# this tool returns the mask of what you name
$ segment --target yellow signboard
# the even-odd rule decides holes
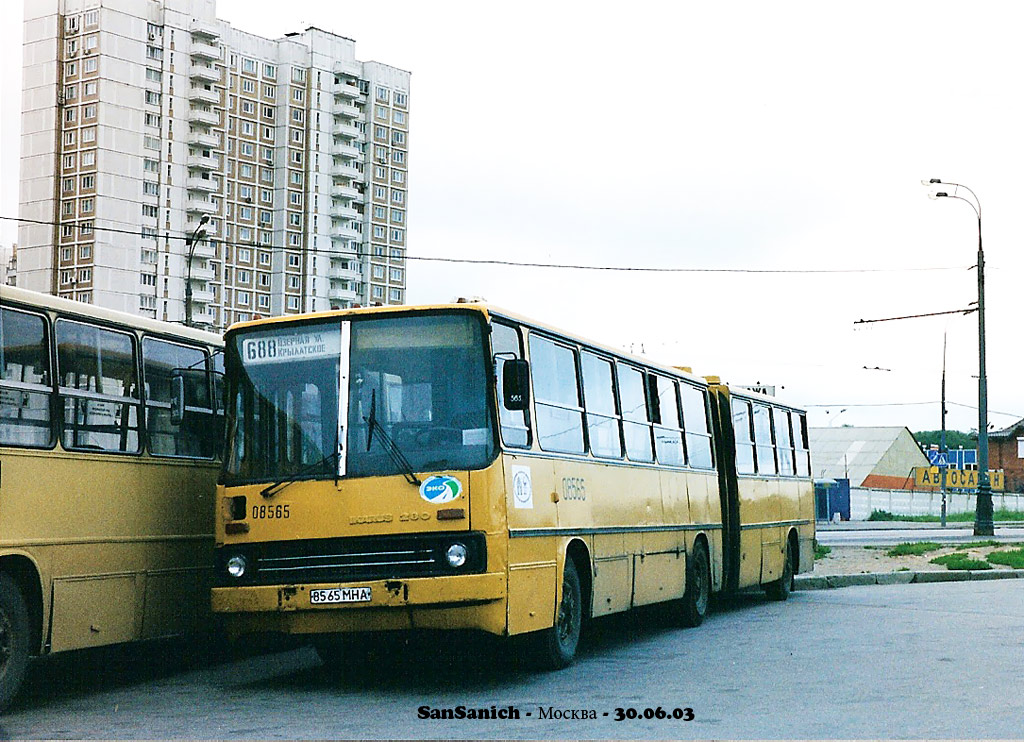
[[[946,485],[947,489],[964,489],[973,490],[977,489],[979,472],[975,470],[969,470],[945,468]],[[937,467],[917,467],[914,469],[916,486],[922,488],[940,488],[942,481],[942,471]],[[1000,470],[990,470],[989,475],[992,491],[1004,491],[1004,472]]]

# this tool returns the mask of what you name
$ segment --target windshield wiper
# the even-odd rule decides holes
[[[370,450],[375,429],[380,436],[381,446],[391,460],[401,471],[407,482],[419,487],[422,483],[416,475],[412,466],[394,441],[376,419],[375,389],[371,391],[370,413],[366,419],[367,425],[367,444],[366,451]]]
[[[268,498],[272,497],[287,487],[309,474],[316,472],[326,463],[331,460],[336,460],[340,453],[336,451],[325,456],[320,460],[299,470],[288,477],[277,482],[263,489],[260,493],[263,497]]]

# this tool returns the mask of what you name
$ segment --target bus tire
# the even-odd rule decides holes
[[[20,588],[14,579],[8,574],[0,573],[0,712],[7,708],[16,695],[24,678],[30,655],[30,622],[27,604]]]
[[[706,547],[703,542],[698,542],[695,546],[692,556],[687,560],[687,573],[685,591],[680,603],[679,620],[684,627],[696,627],[702,624],[709,611],[711,594],[710,563]]]
[[[783,569],[783,573],[781,578],[765,585],[765,591],[766,595],[770,600],[781,601],[786,601],[788,598],[792,589],[795,572],[793,562],[794,556],[790,544],[787,539],[787,544]]]
[[[532,656],[536,668],[546,670],[559,670],[571,664],[575,658],[580,638],[583,615],[581,584],[576,566],[572,558],[566,557],[563,578],[562,597],[556,612],[555,622],[552,627],[535,633],[530,637],[532,641]]]

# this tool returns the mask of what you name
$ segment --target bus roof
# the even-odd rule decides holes
[[[110,309],[11,286],[0,286],[0,303],[16,302],[41,309],[127,326],[158,334],[169,335],[193,340],[211,345],[218,346],[223,345],[223,338],[219,334]]]

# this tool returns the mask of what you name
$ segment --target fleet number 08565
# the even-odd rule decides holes
[[[286,519],[290,517],[289,504],[272,504],[270,505],[265,504],[261,505],[252,505],[252,519]]]

